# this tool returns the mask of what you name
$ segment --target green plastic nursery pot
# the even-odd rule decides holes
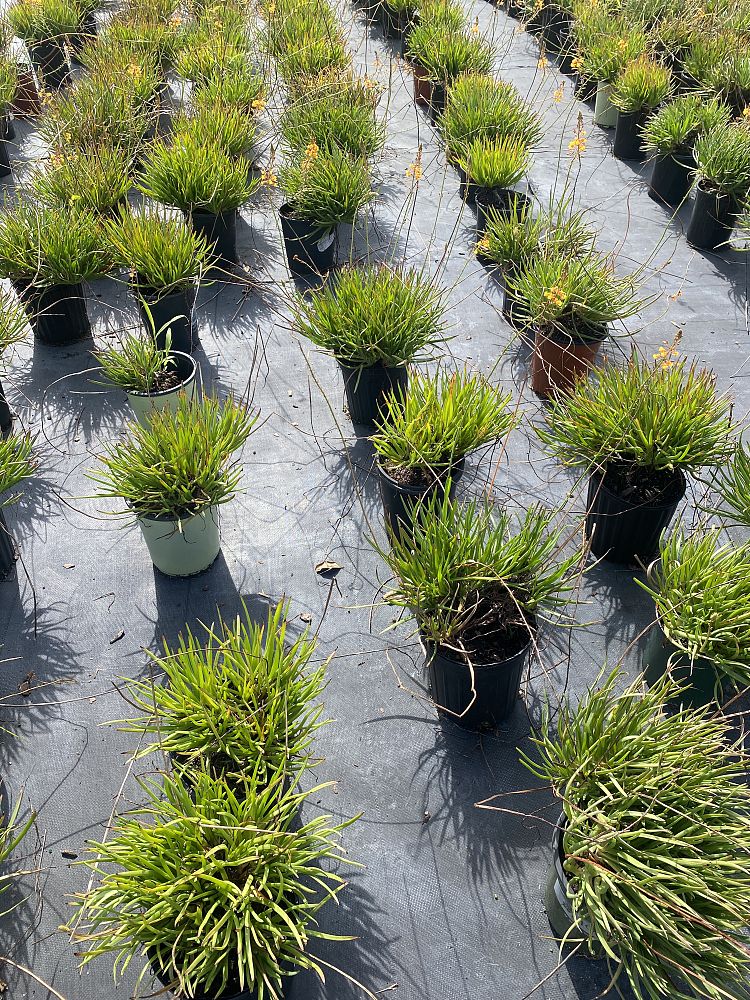
[[[449,719],[459,727],[474,731],[494,728],[512,714],[518,701],[521,678],[527,662],[532,641],[531,635],[520,651],[503,660],[470,666],[464,659],[458,659],[453,651],[425,640],[430,694],[440,716]]]
[[[388,367],[380,362],[374,365],[365,367],[354,367],[338,361],[343,375],[345,391],[349,416],[354,424],[373,426],[381,413],[381,408],[387,396],[405,392],[408,384],[408,370],[406,366]]]
[[[11,574],[14,568],[15,562],[15,555],[13,541],[2,509],[0,507],[0,581],[7,579]]]
[[[644,678],[650,687],[669,671],[673,678],[684,685],[684,693],[680,700],[690,707],[698,708],[715,702],[720,691],[719,674],[713,661],[706,657],[697,657],[692,660],[688,654],[673,643],[666,633],[659,619],[650,631],[643,648],[642,667]]]
[[[592,473],[589,481],[585,535],[590,542],[592,554],[608,561],[625,564],[648,564],[658,551],[660,537],[671,521],[686,490],[685,473],[676,468],[670,484],[663,489],[660,496],[648,502],[634,503],[632,499],[622,497],[609,488],[606,476],[597,470]]]
[[[166,575],[178,577],[193,576],[209,568],[218,556],[220,548],[219,512],[217,506],[210,506],[200,513],[186,518],[179,522],[166,518],[137,517],[154,566]]]
[[[194,359],[185,353],[174,351],[169,353],[173,363],[175,378],[179,380],[176,384],[168,388],[151,392],[127,391],[127,397],[136,419],[142,425],[147,425],[150,421],[151,415],[157,410],[168,410],[175,413],[178,408],[181,396],[184,392],[191,400],[194,396],[197,378],[197,365]]]
[[[617,122],[618,110],[611,100],[611,84],[600,79],[597,84],[594,111],[593,122],[600,127],[606,129],[615,128]]]
[[[585,921],[578,922],[574,919],[572,905],[567,893],[568,877],[564,869],[564,857],[563,838],[565,818],[561,816],[553,835],[553,855],[544,890],[544,903],[550,925],[558,939],[565,939],[567,945],[574,947],[581,944],[583,957],[596,958],[603,956],[592,951],[588,945],[588,928]]]

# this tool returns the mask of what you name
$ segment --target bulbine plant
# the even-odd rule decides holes
[[[680,687],[666,677],[644,693],[638,681],[619,693],[620,677],[616,671],[574,707],[565,701],[553,725],[546,714],[534,756],[520,755],[530,771],[552,787],[562,805],[564,868],[577,936],[584,936],[594,952],[604,953],[615,975],[626,974],[636,995],[653,1000],[688,1000],[695,996],[725,1000],[733,984],[744,981],[749,961],[744,932],[750,921],[750,794],[745,779],[749,761],[740,741],[733,740],[729,721],[697,711],[671,710],[671,703],[679,697]]]
[[[211,267],[214,258],[206,238],[186,225],[183,220],[163,213],[133,213],[123,210],[117,218],[108,222],[104,231],[116,264],[128,269],[139,288],[168,291],[189,286]]]
[[[124,203],[131,186],[132,155],[119,147],[91,148],[84,153],[54,154],[47,169],[36,174],[31,187],[40,200],[49,204],[60,204],[73,209],[84,209],[100,214],[110,214],[120,205]]]
[[[523,647],[535,625],[535,615],[542,605],[550,608],[563,604],[572,585],[580,552],[564,557],[560,556],[562,529],[554,526],[554,515],[538,506],[515,516],[505,509],[488,503],[457,503],[446,495],[421,502],[421,516],[414,519],[414,532],[391,537],[391,548],[378,550],[395,576],[395,584],[385,595],[386,602],[402,609],[416,619],[423,638],[468,655],[480,651],[484,643],[492,644],[505,633],[506,639],[518,631]]]
[[[445,109],[440,120],[440,130],[445,142],[449,157],[454,158],[467,143],[508,138],[524,142],[529,149],[537,143],[541,135],[541,122],[534,110],[523,99],[513,84],[480,73],[462,75],[455,80],[448,90]]]
[[[202,145],[216,146],[233,159],[244,158],[251,158],[256,138],[256,125],[253,116],[246,111],[218,104],[212,105],[205,98],[200,106],[188,112],[184,111],[178,112],[173,119],[173,141],[179,144],[184,136],[189,143],[193,142]]]
[[[611,93],[611,101],[622,113],[632,113],[647,109],[654,109],[667,98],[671,87],[671,70],[647,56],[642,56],[627,65],[613,83]]]
[[[326,663],[310,668],[316,644],[306,631],[288,644],[286,605],[281,603],[269,611],[265,625],[254,624],[246,607],[232,620],[219,619],[218,625],[203,626],[203,634],[186,629],[173,647],[165,642],[163,655],[150,654],[155,677],[149,681],[127,681],[127,700],[145,713],[138,718],[125,720],[120,726],[126,731],[142,733],[152,741],[138,751],[140,757],[159,749],[170,755],[176,768],[206,768],[211,774],[249,781],[252,786],[263,788],[285,773],[293,774],[306,766],[315,731],[322,726],[322,704],[316,703],[325,688]]]
[[[22,482],[32,476],[37,465],[33,456],[33,440],[29,434],[21,434],[14,433],[0,436],[0,498],[0,509],[5,505],[13,502],[17,499],[17,495],[12,495],[11,491]]]
[[[385,140],[385,125],[376,112],[379,95],[378,89],[370,85],[370,81],[337,74],[331,76],[325,74],[298,97],[290,102],[281,119],[280,130],[285,144],[293,153],[302,154],[312,143],[325,152],[335,147],[355,157],[372,157],[380,150]]]
[[[733,453],[731,410],[730,396],[717,394],[715,373],[681,359],[666,366],[662,363],[650,364],[634,355],[626,367],[605,366],[595,381],[579,381],[569,396],[553,402],[548,412],[548,427],[539,427],[537,432],[546,448],[566,465],[580,465],[601,468],[610,463],[619,463],[644,470],[694,469],[722,465]]]
[[[529,169],[531,160],[528,148],[523,140],[507,137],[488,140],[474,140],[466,144],[456,156],[456,162],[463,169],[469,180],[479,188],[494,189],[510,189],[520,182]]]
[[[245,442],[255,426],[257,416],[240,403],[231,399],[221,403],[218,399],[204,396],[196,401],[182,396],[175,411],[159,410],[151,414],[148,426],[130,424],[128,438],[108,445],[100,458],[103,468],[89,473],[90,478],[99,485],[99,495],[124,500],[127,513],[178,521],[196,515],[208,508],[229,502],[236,493],[242,472],[241,464],[231,458]]]
[[[314,147],[307,150],[301,158],[290,159],[281,169],[279,181],[295,216],[316,223],[322,228],[331,228],[340,223],[353,223],[360,209],[374,198],[368,162],[364,157],[353,157],[337,147],[324,151]]]
[[[667,103],[648,119],[642,130],[643,146],[646,151],[659,154],[691,150],[695,141],[700,135],[722,127],[730,121],[731,114],[728,108],[717,100],[707,100],[699,94],[685,94]]]
[[[404,396],[386,398],[377,432],[372,439],[378,460],[385,470],[404,469],[434,477],[435,473],[446,473],[469,452],[506,436],[519,420],[510,408],[512,395],[489,383],[483,376],[465,370],[454,372],[443,370],[436,375],[414,374]]]
[[[146,134],[153,120],[153,113],[141,99],[128,90],[112,86],[110,81],[92,77],[83,77],[72,89],[55,95],[45,108],[45,113],[39,118],[39,133],[55,153],[65,156],[77,151],[84,154],[103,148],[119,148],[134,158],[143,147]]]
[[[168,330],[166,336],[167,344],[166,349],[158,349],[155,340],[132,334],[125,338],[119,345],[98,350],[93,352],[109,381],[126,392],[154,392],[168,388],[170,383],[179,384],[179,379],[175,370],[174,360],[170,355],[170,335]]]
[[[192,94],[192,106],[198,111],[208,107],[233,109],[249,114],[255,113],[265,108],[265,97],[266,85],[263,77],[244,61],[242,65],[223,66],[221,74],[200,82],[194,88]]]
[[[678,530],[662,540],[659,559],[650,571],[648,581],[636,580],[654,599],[660,624],[670,641],[689,656],[691,661],[703,656],[712,662],[720,676],[743,688],[750,685],[750,544],[721,544],[717,529],[688,535]]]
[[[321,349],[330,352],[337,360],[354,367],[365,367],[379,363],[391,367],[424,360],[435,346],[444,340],[443,293],[426,275],[416,271],[382,265],[378,267],[353,267],[343,270],[335,279],[297,302],[294,324],[300,333]]]
[[[494,53],[491,43],[486,39],[474,35],[466,29],[459,31],[440,23],[431,23],[420,18],[418,25],[410,32],[406,46],[408,57],[425,71],[429,79],[442,84],[450,83],[462,74],[485,74],[491,71]]]
[[[750,444],[740,440],[730,462],[721,466],[719,471],[718,484],[719,493],[722,505],[722,515],[728,513],[740,524],[750,526]]]
[[[702,185],[708,189],[730,196],[740,203],[750,194],[750,126],[742,122],[733,121],[723,127],[718,127],[699,136],[695,143],[695,155],[698,176]]]
[[[317,930],[316,914],[344,888],[344,879],[329,870],[329,865],[346,863],[338,844],[341,831],[351,822],[334,825],[322,814],[298,827],[298,813],[306,794],[281,791],[283,773],[265,789],[249,783],[239,791],[226,781],[197,771],[189,789],[178,779],[167,776],[158,781],[141,781],[147,804],[127,816],[116,819],[107,841],[91,844],[92,858],[85,863],[96,872],[96,884],[86,893],[75,896],[76,917],[70,928],[74,941],[86,946],[80,954],[83,966],[101,955],[113,955],[115,978],[124,973],[135,956],[145,954],[164,984],[185,997],[257,990],[258,1000],[281,1000],[282,978],[301,969],[311,969],[322,978],[322,968],[307,949],[311,938],[342,939]],[[138,980],[149,974],[148,963]]]

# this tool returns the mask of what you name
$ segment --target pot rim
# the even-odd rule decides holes
[[[190,355],[180,351],[173,350],[169,352],[170,356],[176,355],[180,360],[187,359],[191,366],[190,374],[185,377],[178,385],[167,389],[154,392],[131,390],[126,390],[127,395],[142,398],[162,398],[180,391],[192,381],[194,381],[197,375],[197,360]]]
[[[554,327],[549,330],[544,330],[534,323],[533,328],[536,340],[537,335],[542,340],[549,340],[562,347],[583,346],[590,346],[603,343],[609,335],[609,329],[608,324],[603,324],[600,328],[600,333],[589,336],[564,330]]]
[[[436,655],[440,655],[451,663],[455,663],[456,667],[463,668],[472,667],[479,670],[502,667],[519,658],[526,655],[532,647],[538,633],[537,617],[533,615],[534,623],[533,627],[527,623],[529,635],[528,641],[516,652],[500,660],[471,663],[465,660],[458,660],[451,654],[455,651],[450,649],[446,652],[447,647],[440,643],[423,637],[420,630],[420,639],[426,652],[428,662],[434,659]]]
[[[392,487],[406,495],[419,497],[424,495],[425,491],[430,489],[432,484],[426,487],[407,487],[395,480],[384,468],[379,458],[376,458],[376,467],[378,474],[384,478]],[[444,476],[435,475],[435,467],[421,467],[426,468],[434,474],[434,483],[445,482],[449,476],[451,469],[458,473],[458,479],[463,474],[465,465],[465,456],[462,456],[450,466],[446,468]],[[454,482],[457,481],[456,476],[453,475]]]
[[[218,513],[219,504],[208,504],[202,506],[200,510],[192,514],[188,514],[181,517],[176,517],[172,515],[160,515],[140,514],[133,512],[136,519],[140,522],[145,521],[160,524],[171,524],[176,526],[181,523],[187,523],[198,518],[205,518],[207,514],[211,514],[214,511]],[[218,523],[218,518],[213,519]],[[174,531],[179,531],[176,527]]]
[[[673,471],[677,479],[682,485],[682,492],[679,499],[675,501],[656,503],[635,503],[631,505],[633,508],[640,509],[662,510],[679,503],[687,489],[687,476],[682,468],[677,467]],[[590,476],[592,480],[598,477],[600,481],[596,492],[603,492],[619,500],[625,502],[623,498],[608,487],[604,481],[606,473],[606,464],[604,470],[597,468],[592,469]]]

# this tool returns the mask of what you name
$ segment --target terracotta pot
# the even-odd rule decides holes
[[[606,330],[593,333],[585,338],[574,337],[556,332],[548,334],[536,330],[532,358],[532,389],[537,395],[546,398],[561,392],[569,392],[577,380],[586,375],[595,362],[601,343],[606,336]]]
[[[39,94],[33,71],[28,67],[19,67],[17,80],[16,91],[10,106],[14,115],[18,117],[25,117],[34,116],[39,113],[41,106]]]
[[[414,99],[416,104],[423,107],[428,107],[430,103],[431,90],[432,90],[430,82],[424,69],[415,64],[412,67],[414,90]]]

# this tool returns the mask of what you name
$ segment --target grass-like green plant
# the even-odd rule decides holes
[[[18,69],[15,62],[5,57],[0,57],[0,108],[7,108],[13,99],[16,92],[18,77]]]
[[[721,466],[718,483],[720,496],[725,510],[739,523],[750,527],[750,444],[740,440],[730,462]]]
[[[466,27],[466,13],[462,5],[456,0],[421,0],[417,9],[419,22],[432,25],[439,25],[458,32]]]
[[[305,151],[301,157],[288,160],[282,167],[279,177],[280,183],[295,216],[318,224],[322,227],[330,227],[343,222],[352,223],[358,212],[374,197],[368,162],[365,157],[353,157],[336,146],[325,151],[314,146]]]
[[[379,551],[396,578],[392,589],[384,594],[387,602],[406,611],[416,619],[423,638],[468,655],[481,652],[483,639],[501,633],[532,628],[535,614],[543,604],[549,608],[561,604],[571,588],[573,569],[581,556],[578,552],[563,558],[560,553],[562,529],[553,527],[553,516],[539,505],[515,517],[508,511],[488,503],[452,501],[446,494],[422,502],[423,517],[415,519],[413,533],[391,537],[391,547]],[[498,610],[510,596],[508,621],[498,620]]]
[[[619,462],[654,470],[693,469],[723,464],[732,454],[731,398],[717,393],[715,373],[682,359],[648,363],[634,353],[625,367],[606,365],[595,381],[580,380],[569,396],[554,401],[547,413],[548,427],[537,427],[537,432],[547,449],[566,464],[600,467]]]
[[[259,185],[259,179],[249,177],[247,162],[233,158],[217,144],[205,144],[191,132],[186,131],[173,142],[156,141],[144,156],[139,189],[148,196],[163,204],[175,206],[188,214],[196,209],[217,214],[237,209],[247,202]]]
[[[404,396],[386,398],[377,431],[372,440],[379,462],[385,470],[404,469],[436,470],[439,474],[449,470],[468,453],[503,437],[516,425],[518,418],[510,406],[512,396],[489,382],[482,375],[465,370],[453,372],[442,370],[435,375],[413,373]]]
[[[554,789],[564,812],[563,843],[567,890],[577,924],[574,935],[587,937],[593,951],[605,953],[614,974],[625,973],[637,996],[653,1000],[689,1000],[694,996],[723,1000],[732,994],[732,984],[744,982],[749,964],[744,931],[750,921],[750,793],[746,784],[747,754],[730,731],[730,721],[698,711],[667,709],[681,689],[666,678],[644,693],[638,681],[619,693],[620,677],[616,671],[599,688],[595,687],[574,707],[565,701],[553,724],[546,713],[534,756],[520,755],[531,772]]]
[[[699,135],[695,142],[695,156],[699,180],[705,188],[730,196],[740,202],[745,199],[750,191],[750,126],[744,122],[731,122],[723,127],[718,127]]]
[[[157,674],[153,679],[127,682],[127,700],[145,714],[122,722],[124,731],[143,733],[149,741],[137,752],[140,757],[159,749],[171,755],[174,765],[191,769],[203,765],[214,775],[241,775],[262,788],[282,772],[294,773],[304,766],[316,731],[321,725],[322,705],[316,704],[325,686],[325,664],[309,669],[317,643],[305,632],[288,645],[286,607],[282,602],[269,612],[265,625],[253,623],[245,606],[233,621],[219,620],[218,626],[203,626],[203,634],[186,629],[172,647],[165,642],[163,655],[150,654]]]
[[[211,396],[192,399],[182,396],[175,412],[165,409],[152,413],[148,427],[131,422],[127,439],[107,445],[100,458],[103,468],[91,471],[88,476],[99,485],[100,496],[122,499],[128,511],[136,516],[163,517],[178,521],[197,514],[212,506],[227,503],[235,496],[242,474],[241,463],[232,457],[250,436],[258,417],[240,402],[230,399],[223,403]]]
[[[85,152],[101,148],[115,148],[124,150],[134,157],[143,144],[154,115],[140,98],[129,89],[113,87],[107,79],[85,77],[68,91],[54,95],[39,120],[39,133],[52,150],[62,155],[68,155],[74,151]]]
[[[116,39],[105,36],[103,40],[99,38],[92,38],[83,45],[77,54],[78,61],[87,69],[90,80],[100,87],[104,86],[127,96],[134,100],[137,107],[148,102],[155,103],[158,88],[163,81],[163,73],[155,54],[147,51],[134,52],[132,47]]]
[[[517,275],[525,269],[533,258],[539,253],[545,228],[544,219],[540,216],[535,216],[525,201],[513,200],[508,213],[490,212],[480,248],[484,257],[500,266],[507,275]]]
[[[144,8],[137,10],[131,6],[130,10],[126,9],[109,20],[105,28],[100,35],[100,39],[104,45],[114,44],[132,52],[136,62],[144,56],[155,60],[162,72],[166,71],[174,62],[182,42],[181,36],[175,25],[160,16],[158,11]]]
[[[7,18],[13,33],[32,46],[51,40],[63,42],[65,37],[76,32],[79,18],[75,4],[69,0],[16,0],[7,10]]]
[[[423,360],[431,348],[444,339],[443,293],[428,276],[417,271],[383,265],[378,267],[351,267],[344,270],[331,282],[298,299],[295,311],[295,324],[298,331],[318,347],[331,353],[338,360],[354,367],[366,367],[379,363],[391,367]]]
[[[530,324],[541,331],[576,337],[600,336],[602,328],[617,320],[621,321],[639,312],[643,305],[637,294],[636,279],[632,276],[617,277],[611,260],[594,250],[571,259],[567,247],[546,246],[543,252],[528,261],[526,267],[512,279],[511,286],[514,293],[528,304]]]
[[[212,105],[206,101],[200,107],[189,111],[181,111],[176,114],[173,121],[173,141],[178,144],[185,136],[189,142],[205,146],[217,147],[233,159],[251,158],[256,135],[256,125],[253,117],[245,111],[218,104]]]
[[[688,534],[679,529],[661,539],[660,558],[649,575],[648,581],[636,580],[654,599],[660,624],[670,640],[693,660],[702,656],[711,660],[720,675],[742,688],[750,686],[750,544],[721,544],[717,530]]]
[[[356,157],[372,157],[382,146],[385,139],[385,124],[377,117],[376,110],[379,95],[377,89],[369,86],[369,81],[345,77],[338,74],[332,77],[325,75],[298,97],[289,103],[281,119],[280,129],[283,140],[291,151],[298,154],[314,143],[325,152],[336,147]]]
[[[190,286],[212,266],[214,256],[205,236],[198,234],[182,220],[163,213],[132,213],[122,209],[118,218],[106,223],[105,234],[117,264],[128,269],[141,286],[152,290],[169,291]]]
[[[183,44],[176,58],[175,70],[179,76],[192,82],[202,84],[221,77],[225,67],[231,72],[236,72],[245,68],[249,58],[246,38],[238,32],[235,37],[216,37],[210,29],[199,26],[195,33],[190,35]]]
[[[628,113],[654,109],[668,97],[671,85],[671,71],[666,67],[649,56],[641,56],[625,67],[612,84],[611,101],[621,112]]]
[[[449,157],[454,158],[459,151],[472,141],[490,141],[507,137],[522,141],[530,148],[539,140],[541,133],[541,123],[536,113],[520,95],[514,85],[483,74],[465,74],[455,80],[448,90],[445,109],[440,120],[440,129],[447,147]]]
[[[14,870],[10,863],[11,855],[21,843],[33,825],[36,819],[36,813],[32,812],[29,816],[22,820],[23,799],[19,796],[7,815],[0,815],[0,864],[2,868],[0,875],[0,896],[20,877],[32,873],[25,871]],[[0,910],[0,916],[6,917],[15,909],[18,903],[13,901],[8,909]]]
[[[11,503],[17,499],[17,495],[7,495],[19,484],[33,475],[36,465],[33,455],[33,441],[29,434],[10,433],[0,437],[0,499],[0,506]]]
[[[696,33],[684,60],[685,71],[697,81],[701,88],[741,107],[750,101],[750,63],[744,33],[721,29],[725,27],[721,24],[718,31],[701,31]]]
[[[463,74],[488,74],[492,67],[494,51],[490,42],[466,30],[458,31],[439,23],[425,22],[421,20],[410,34],[407,43],[407,57],[425,71],[429,79],[444,84],[449,84]]]
[[[37,172],[32,181],[32,190],[42,202],[54,205],[59,204],[74,209],[83,209],[100,214],[109,214],[124,202],[131,185],[131,155],[119,146],[104,146],[66,155],[53,154],[47,169]]]
[[[685,94],[667,103],[647,120],[642,130],[643,147],[646,151],[663,155],[681,150],[691,150],[696,139],[700,134],[722,128],[729,123],[731,116],[730,110],[716,99],[708,100],[698,94]]]
[[[590,41],[583,54],[584,70],[586,76],[607,83],[613,83],[626,67],[645,53],[648,47],[648,38],[643,30],[624,23],[621,18],[612,18],[602,32],[595,35]]]
[[[2,366],[4,356],[9,348],[25,339],[28,329],[28,319],[23,308],[17,300],[7,292],[0,290],[0,367]]]
[[[127,335],[119,345],[100,349],[93,352],[109,381],[126,392],[149,393],[159,384],[159,380],[174,369],[174,360],[170,355],[171,338],[168,330],[166,348],[160,349],[157,345],[155,339],[142,337],[135,334]]]
[[[98,219],[94,214],[60,205],[33,205],[26,200],[0,214],[0,277],[34,280],[38,286],[71,285],[103,276],[111,268],[111,258],[106,246]]]
[[[232,108],[249,114],[261,110],[265,105],[265,96],[266,86],[263,77],[245,62],[242,66],[222,67],[222,73],[200,83],[193,89],[192,100],[193,107],[198,111],[208,107]]]
[[[322,74],[337,70],[343,72],[350,68],[351,58],[342,38],[309,30],[298,39],[298,43],[287,48],[276,60],[277,70],[293,94],[304,92],[309,85]]]
[[[162,781],[141,781],[148,802],[134,813],[117,819],[106,842],[91,844],[92,858],[88,863],[98,874],[95,886],[75,898],[74,939],[87,945],[81,956],[84,965],[99,955],[114,955],[115,976],[124,971],[135,956],[144,952],[167,984],[171,982],[178,996],[219,995],[228,989],[257,991],[258,1000],[280,1000],[283,977],[291,970],[312,969],[322,977],[322,969],[307,949],[310,938],[331,936],[316,929],[316,913],[345,885],[342,877],[331,872],[328,865],[345,862],[338,849],[338,836],[347,823],[331,826],[329,817],[321,815],[298,827],[298,813],[304,794],[280,791],[281,777],[266,789],[251,786],[236,792],[228,781],[197,773],[189,789],[177,778],[164,777]]]
[[[469,180],[478,187],[490,189],[511,189],[525,176],[530,166],[531,156],[525,141],[510,137],[501,137],[493,139],[476,139],[466,144],[456,156],[456,161],[465,172]]]

